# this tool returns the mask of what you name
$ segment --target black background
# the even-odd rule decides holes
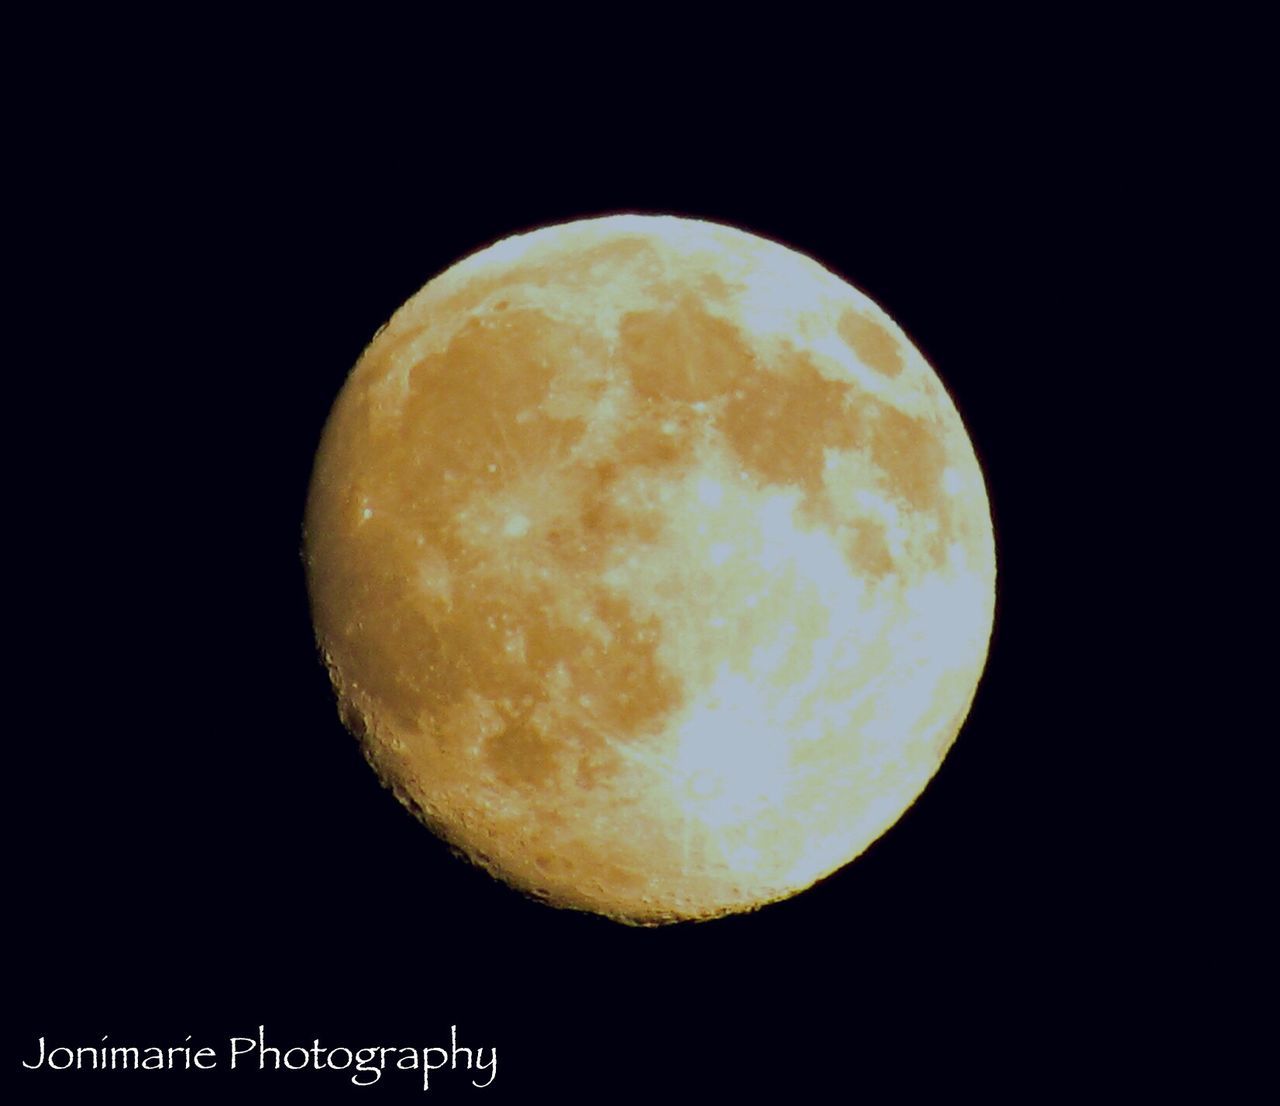
[[[1081,140],[1072,98],[994,91],[960,107],[942,86],[895,110],[782,111],[764,91],[748,107],[683,110],[637,101],[615,117],[526,114],[514,88],[452,127],[350,114],[338,80],[321,90],[261,82],[248,94],[225,75],[169,98],[165,77],[112,72],[107,99],[81,84],[71,102],[45,108],[28,129],[30,199],[20,228],[37,246],[23,275],[31,306],[8,419],[18,452],[9,499],[22,646],[13,711],[10,1071],[43,1034],[52,1043],[212,1044],[265,1027],[271,1044],[434,1045],[456,1024],[462,1043],[498,1047],[497,1082],[483,1092],[442,1071],[430,1092],[438,1099],[605,1101],[714,1091],[882,1100],[870,1089],[887,1080],[909,1098],[929,1087],[1021,1090],[1069,1081],[1133,1039],[1103,1028],[1125,1003],[1134,937],[1112,880],[1117,844],[1098,783],[1082,780],[1080,718],[1106,688],[1079,605],[1094,571],[1078,529],[1095,472],[1082,443],[1107,421],[1076,388],[1078,335],[1105,349],[1114,323],[1079,292],[1082,275],[1107,263],[1092,253],[1098,223],[1129,202],[1105,151]],[[961,737],[923,797],[864,857],[806,893],[753,915],[645,931],[530,903],[449,855],[382,788],[341,726],[313,644],[298,546],[310,462],[329,407],[364,344],[403,300],[450,263],[498,238],[550,222],[619,211],[676,213],[731,223],[800,249],[864,289],[899,321],[938,370],[966,421],[988,480],[1000,556],[997,619],[989,664]],[[92,1101],[109,1080],[130,1098],[413,1098],[416,1077],[395,1071],[358,1093],[342,1073],[20,1074],[26,1101]]]

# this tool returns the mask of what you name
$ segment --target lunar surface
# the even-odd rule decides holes
[[[845,865],[892,825],[924,788],[961,729],[984,663],[993,614],[995,554],[984,481],[964,427],[944,387],[901,330],[867,297],[804,256],[733,228],[669,217],[615,216],[544,228],[482,249],[424,286],[373,339],[342,389],[320,441],[307,508],[304,553],[317,638],[344,717],[383,780],[418,817],[465,855],[528,895],[640,925],[712,917],[783,899]]]

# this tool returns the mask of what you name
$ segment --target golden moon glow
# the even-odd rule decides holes
[[[305,554],[315,627],[345,718],[383,779],[428,826],[493,874],[544,900],[644,925],[750,909],[801,890],[856,857],[908,808],[938,767],[964,720],[984,663],[993,614],[995,553],[984,481],[959,415],[932,370],[880,307],[814,262],[776,244],[724,226],[667,217],[613,216],[546,228],[491,245],[430,282],[373,338],[336,401],[318,452],[307,508]]]

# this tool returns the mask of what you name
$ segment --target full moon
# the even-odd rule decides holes
[[[339,394],[319,444],[306,511],[304,553],[315,631],[344,719],[384,782],[415,815],[460,852],[521,891],[548,902],[643,926],[749,910],[796,893],[857,857],[904,813],[935,773],[966,717],[985,661],[994,610],[995,551],[984,480],[963,423],[938,377],[898,326],[865,295],[802,254],[734,228],[683,218],[621,215],[541,228],[482,249],[429,282],[373,338]]]

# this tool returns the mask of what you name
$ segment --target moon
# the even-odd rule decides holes
[[[941,381],[900,328],[868,297],[804,255],[735,228],[685,218],[619,215],[540,228],[479,250],[428,283],[374,337],[343,386],[321,437],[305,512],[304,557],[315,630],[344,721],[395,796],[452,847],[517,889],[549,903],[644,926],[750,910],[799,892],[854,859],[899,818],[932,778],[966,718],[985,661],[994,611],[995,549],[984,479],[965,428]]]

